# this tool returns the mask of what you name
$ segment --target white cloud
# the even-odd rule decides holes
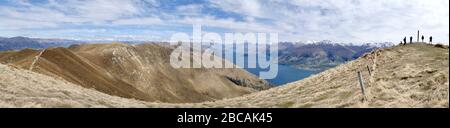
[[[40,24],[41,22],[45,22],[49,24],[53,24],[70,23],[74,24],[87,23],[102,23],[113,20],[117,20],[126,17],[130,17],[139,14],[141,11],[136,2],[128,0],[97,0],[79,1],[75,0],[61,1],[51,0],[47,3],[41,4],[31,4],[30,1],[24,1],[17,2],[17,6],[0,6],[0,16],[7,19],[11,20],[15,20],[19,22],[29,22],[37,28],[41,27],[45,28],[49,26],[46,24]],[[9,28],[30,28],[19,24],[10,24],[0,22],[5,25],[16,25]]]
[[[419,29],[423,31],[428,35],[434,35],[440,37],[441,41],[448,42],[448,29],[449,19],[449,5],[447,0],[431,0],[427,1],[419,0],[379,0],[375,1],[371,0],[297,0],[288,1],[282,0],[269,0],[264,2],[261,12],[261,17],[273,20],[277,26],[275,26],[288,32],[281,36],[282,40],[316,40],[327,39],[345,42],[385,41],[394,41],[396,42],[404,36],[413,35]]]
[[[3,29],[9,29],[13,30],[20,29],[28,28],[26,29],[41,28],[43,27],[48,28],[53,28],[58,26],[59,25],[51,22],[43,22],[41,21],[31,22],[23,20],[11,19],[3,19],[1,20],[0,21],[0,28]]]
[[[111,22],[115,25],[163,25],[164,23],[161,19],[153,17],[146,17],[142,18],[138,18],[122,19]]]
[[[200,23],[205,26],[219,28],[236,32],[279,32],[280,41],[315,40],[333,40],[343,42],[387,41],[398,42],[402,37],[412,35],[419,29],[426,35],[433,35],[437,41],[448,42],[449,38],[449,0],[443,0],[316,0],[245,0],[241,1],[233,0],[212,1],[182,5],[178,5],[173,10],[161,9],[165,1],[151,0],[90,0],[86,1],[76,0],[51,0],[47,3],[35,4],[27,0],[18,0],[14,6],[8,6],[0,5],[0,30],[9,30],[26,31],[30,29],[64,29],[65,25],[83,25],[107,27],[121,27],[121,25],[152,26],[162,26],[170,31],[175,27],[189,27],[195,23]],[[243,18],[221,16],[224,14],[211,14],[209,8],[217,9],[238,15]],[[159,29],[152,33],[153,34],[163,30]]]
[[[187,5],[183,5],[176,7],[176,13],[179,15],[197,16],[203,15],[202,14],[202,12],[201,12],[204,7],[204,5],[200,4],[191,4]]]
[[[263,24],[255,22],[241,22],[230,18],[226,19],[221,19],[210,16],[206,16],[202,17],[198,17],[194,18],[189,17],[179,20],[174,21],[177,23],[189,25],[196,24],[201,24],[204,26],[211,27],[215,27],[222,28],[230,30],[234,32],[279,32],[279,29]]]
[[[215,7],[223,9],[225,11],[232,12],[249,16],[253,16],[256,17],[261,16],[261,4],[259,0],[244,0],[240,1],[234,0],[224,0],[218,1],[214,0],[210,2],[214,8]]]
[[[76,0],[62,1],[64,2],[58,1],[53,1],[49,4],[44,6],[47,8],[55,8],[63,12],[70,17],[74,17],[82,19],[93,22],[98,21],[113,20],[118,19],[122,17],[132,16],[140,13],[140,8],[137,7],[137,3],[133,1],[127,0],[96,0],[80,1]]]

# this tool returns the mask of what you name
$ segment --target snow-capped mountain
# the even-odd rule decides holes
[[[319,42],[307,43],[294,43],[284,42],[279,44],[279,63],[282,64],[289,65],[304,69],[315,70],[324,70],[338,65],[348,61],[353,60],[359,57],[365,53],[377,48],[391,46],[391,43],[369,43],[358,45],[360,44],[346,43],[338,43],[328,40],[324,40]]]

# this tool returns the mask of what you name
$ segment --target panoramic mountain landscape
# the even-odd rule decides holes
[[[334,43],[328,40],[307,44],[303,43],[296,43],[284,42],[279,44],[279,63],[285,65],[289,65],[300,69],[318,71],[322,71],[334,67],[338,65],[355,59],[366,53],[378,48],[383,48],[393,46],[393,44],[388,42],[384,43],[380,43],[377,45],[373,43],[357,45],[350,44],[346,44]]]
[[[71,108],[113,108],[118,107],[161,108],[449,108],[449,0],[397,0],[393,1],[351,0],[247,0],[243,1],[231,0],[78,0],[0,0],[0,107],[21,108]],[[274,112],[278,116],[275,120],[283,120]],[[288,113],[294,115],[301,113]]]
[[[188,104],[194,107],[279,107],[283,108],[287,107],[298,108],[308,107],[322,108],[326,107],[335,108],[348,107],[352,108],[357,107],[405,108],[414,107],[441,107],[448,108],[449,102],[449,50],[448,46],[438,45],[412,44],[391,47],[382,49],[378,49],[368,53],[357,59],[299,81],[294,82],[275,88],[236,98],[200,104]],[[358,71],[362,72],[363,79],[365,86],[365,96],[361,91],[358,81]]]
[[[130,45],[121,43],[113,43],[109,44],[91,44],[73,45],[67,48],[61,47],[54,47],[40,50],[26,49],[18,51],[9,51],[0,53],[0,63],[22,68],[50,76],[63,79],[86,88],[91,88],[111,95],[148,101],[175,102],[197,102],[214,100],[239,96],[253,92],[270,88],[270,84],[241,69],[176,69],[171,67],[169,63],[169,56],[171,52],[171,48],[155,44]]]
[[[50,73],[49,67],[44,67],[44,64],[52,62],[50,58],[46,58],[43,52],[40,66],[32,71],[19,66],[25,66],[25,58],[21,57],[22,62],[17,61],[8,65],[0,64],[0,77],[1,93],[0,107],[283,107],[402,107],[448,107],[449,67],[449,49],[446,45],[409,44],[374,50],[365,54],[357,59],[299,81],[294,82],[281,86],[241,96],[230,97],[220,100],[198,103],[188,103],[176,104],[146,101],[119,95],[119,90],[115,93],[99,90],[95,87],[80,86],[74,82],[75,76],[68,77],[69,73],[64,77],[55,77],[56,73]],[[88,56],[94,45],[72,46],[69,50],[80,55],[73,56]],[[364,96],[359,86],[357,75],[358,71],[362,72],[363,80],[366,86]],[[54,68],[58,67],[58,71],[68,70],[53,63]],[[118,58],[117,64],[121,66],[128,62],[122,62]],[[102,47],[111,47],[124,44],[110,44]],[[226,87],[230,88],[237,87],[236,85],[224,86],[220,88],[222,90]],[[141,90],[143,97],[150,90]],[[131,96],[139,96],[140,94],[133,92]],[[229,89],[228,93],[236,92],[236,90]],[[54,50],[62,48],[49,49],[49,54]],[[91,66],[102,61],[97,62],[92,61]],[[111,71],[110,75],[120,75]],[[4,53],[2,53],[2,59],[6,58]],[[152,45],[142,47],[158,47]],[[192,91],[189,95],[196,95]],[[62,58],[54,55],[51,57]],[[14,53],[10,53],[6,56],[10,56]],[[173,84],[168,86],[175,88]],[[135,87],[136,91],[141,88]],[[93,57],[87,60],[94,60]],[[211,71],[210,73],[220,73]],[[85,49],[84,53],[80,50]],[[151,62],[142,62],[146,64]],[[129,86],[138,86],[138,84]],[[84,69],[80,67],[76,69]]]
[[[279,74],[275,79],[266,79],[270,84],[277,85],[282,85],[291,82],[303,79],[309,76],[352,60],[356,59],[366,52],[369,52],[377,48],[382,48],[392,46],[390,42],[375,44],[359,44],[361,45],[335,43],[328,40],[309,43],[280,42],[278,47],[280,70]],[[10,38],[6,38],[0,39],[0,45],[3,44],[0,51],[15,50],[21,50],[27,48],[41,49],[51,47],[64,47],[68,48],[70,45],[92,43],[96,42],[86,42],[73,40],[55,39],[42,39],[22,37],[12,37]],[[245,67],[244,69],[253,74],[258,76],[258,72],[265,69],[253,68],[249,68]],[[122,44],[138,45],[147,43],[149,42],[127,42]],[[154,44],[158,44],[162,46],[166,46],[169,44],[165,42],[151,42]],[[246,51],[246,53],[242,53],[242,55],[256,53],[256,51]],[[234,50],[232,46],[224,50],[227,51],[234,52]],[[224,58],[233,63],[232,59]]]

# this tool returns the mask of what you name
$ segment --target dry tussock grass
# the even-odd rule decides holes
[[[215,107],[219,108],[226,107],[312,107],[382,107],[448,107],[449,63],[449,49],[420,44],[413,45],[399,46],[374,51],[358,59],[328,70],[300,81],[295,82],[282,86],[254,93],[239,97],[210,102],[173,104],[144,102],[136,100],[121,98],[105,94],[89,89],[84,88],[53,78],[31,72],[25,71],[2,65],[0,67],[0,107]],[[357,71],[362,71],[366,87],[366,96],[362,96],[357,79]],[[367,70],[367,65],[373,71],[370,76]]]

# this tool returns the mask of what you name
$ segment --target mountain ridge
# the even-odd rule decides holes
[[[316,71],[322,71],[336,66],[355,59],[366,53],[378,48],[382,48],[389,45],[388,44],[382,45],[384,47],[380,47],[373,45],[365,44],[361,45],[357,45],[347,44],[343,45],[339,43],[334,43],[330,41],[321,41],[321,42],[305,44],[303,43],[297,43],[297,44],[285,42],[279,44],[279,64],[289,65],[300,69]]]
[[[414,107],[429,107],[448,108],[449,103],[448,98],[449,90],[449,46],[421,44],[409,44],[375,50],[362,56],[357,59],[327,70],[323,72],[299,81],[294,82],[281,86],[239,97],[200,104],[195,104],[183,105],[189,107],[279,107],[284,108],[291,107],[310,108],[308,107],[320,108],[363,107],[361,108],[374,107],[378,108],[391,107],[397,108]],[[365,86],[366,95],[362,95],[357,76],[358,71],[362,72],[363,79]],[[368,71],[368,66],[371,71],[370,75]]]
[[[179,104],[167,103],[147,102],[107,95],[99,92],[80,87],[69,82],[61,82],[62,80],[50,80],[55,78],[11,66],[7,66],[0,64],[0,93],[0,106],[5,107],[167,107],[171,108],[176,107],[205,107],[209,108],[226,107],[282,107],[280,108],[299,107],[303,108],[312,107],[378,107],[429,107],[448,108],[448,79],[449,51],[448,46],[435,46],[423,44],[411,44],[404,46],[396,46],[388,48],[374,50],[355,60],[346,63],[299,81],[293,82],[285,85],[238,97],[219,100],[210,102],[194,103],[183,103]],[[357,71],[361,71],[366,87],[366,96],[362,95],[361,90],[357,81]],[[371,69],[372,75],[367,72],[367,65]],[[32,83],[34,89],[29,89]],[[62,88],[57,85],[63,85]]]
[[[91,88],[111,95],[148,101],[175,102],[198,102],[211,100],[215,100],[227,97],[234,97],[269,88],[269,84],[266,81],[260,80],[256,77],[241,69],[218,70],[210,69],[174,69],[169,64],[169,55],[173,49],[155,44],[143,44],[134,46],[121,43],[113,43],[111,44],[91,44],[73,45],[67,48],[61,47],[52,47],[45,50],[34,65],[33,71],[55,77],[59,77],[68,81],[86,88]],[[0,62],[16,66],[28,70],[41,51],[40,50],[24,49],[26,50],[5,52],[0,54]],[[238,85],[228,78],[242,78],[248,82]]]
[[[4,37],[0,37],[0,51],[15,50],[19,50],[27,48],[38,49],[46,48],[50,47],[59,46],[66,47],[73,44],[80,44],[85,43],[81,41],[62,39],[50,39],[36,38],[32,38],[20,36],[16,36],[18,37],[12,37],[8,38]]]

